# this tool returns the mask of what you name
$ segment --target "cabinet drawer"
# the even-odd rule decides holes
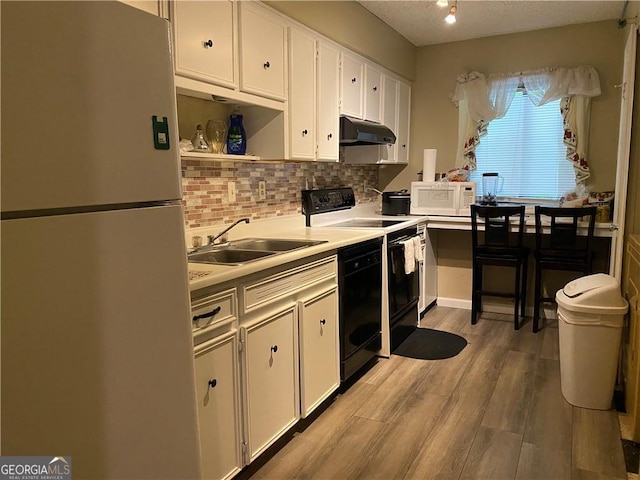
[[[313,263],[286,271],[266,278],[257,283],[248,285],[244,287],[244,311],[249,312],[269,303],[280,299],[283,295],[290,294],[298,290],[301,290],[313,284],[336,276],[337,272],[337,263],[335,255]]]
[[[225,291],[193,301],[192,306],[192,323],[194,332],[206,329],[213,328],[230,323],[237,319],[237,294],[235,289]]]

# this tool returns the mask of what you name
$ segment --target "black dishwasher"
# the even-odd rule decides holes
[[[371,360],[377,353],[381,347],[382,305],[382,238],[364,242],[338,250],[338,267],[339,291],[341,380],[345,381]]]

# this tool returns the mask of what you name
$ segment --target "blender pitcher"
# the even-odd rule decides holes
[[[496,201],[497,195],[501,189],[502,183],[501,181],[502,179],[498,173],[483,173],[482,178],[482,192],[483,194],[481,203],[484,205],[496,205]]]

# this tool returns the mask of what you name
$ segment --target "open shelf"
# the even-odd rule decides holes
[[[260,161],[261,157],[253,155],[240,155],[218,154],[209,153],[193,152],[189,152],[181,154],[181,159],[190,159],[220,161],[220,160],[231,161]]]

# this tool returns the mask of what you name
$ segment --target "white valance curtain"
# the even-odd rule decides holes
[[[574,68],[558,68],[508,74],[499,74],[486,77],[481,73],[476,71],[458,76],[456,89],[453,98],[459,109],[458,147],[456,161],[457,166],[466,167],[472,170],[476,168],[475,150],[486,130],[490,121],[501,118],[506,114],[519,87],[524,86],[528,97],[534,106],[540,106],[551,101],[561,99],[561,111],[564,121],[564,142],[567,147],[567,160],[571,161],[576,175],[576,183],[584,182],[589,176],[589,169],[586,157],[591,97],[601,95],[600,84],[597,72],[592,66],[581,66]]]

